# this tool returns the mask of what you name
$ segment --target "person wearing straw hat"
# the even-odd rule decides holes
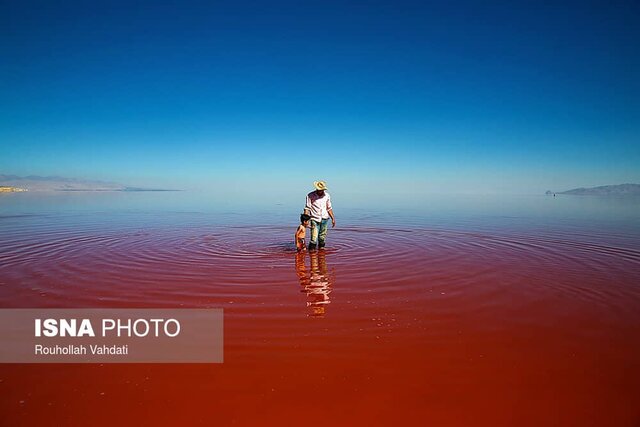
[[[331,203],[331,198],[327,190],[326,182],[322,181],[314,181],[315,190],[309,193],[306,198],[306,203],[304,213],[311,217],[310,223],[311,229],[311,234],[308,248],[311,250],[324,247],[328,228],[328,220],[331,219],[332,223],[332,227],[335,227],[336,223]]]

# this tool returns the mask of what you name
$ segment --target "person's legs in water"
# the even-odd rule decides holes
[[[318,247],[320,248],[324,248],[325,244],[326,237],[328,229],[328,219],[323,219],[319,225],[318,240]]]
[[[308,247],[309,250],[315,250],[317,246],[319,233],[320,223],[319,223],[312,219],[310,222],[311,229],[310,234],[310,241]]]

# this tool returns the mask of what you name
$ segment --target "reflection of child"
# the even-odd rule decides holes
[[[310,216],[306,214],[301,214],[300,219],[301,224],[298,227],[295,233],[295,241],[296,247],[298,251],[305,251],[305,244],[306,228],[309,226]]]

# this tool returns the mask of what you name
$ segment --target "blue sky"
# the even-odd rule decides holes
[[[488,193],[534,193],[546,190],[640,181],[640,6],[631,2],[614,4],[585,2],[544,5],[528,2],[174,2],[38,2],[15,1],[0,5],[0,173],[50,175],[111,180],[133,185],[166,186],[195,189],[231,183],[239,193],[265,181],[285,190],[320,177],[347,192],[364,192],[373,185],[381,191],[409,194],[439,192]]]

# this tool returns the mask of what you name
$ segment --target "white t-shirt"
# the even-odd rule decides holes
[[[306,204],[305,209],[309,210],[309,214],[313,220],[318,221],[329,218],[328,210],[332,209],[330,195],[326,190],[323,196],[319,197],[317,193],[314,191],[307,195],[306,200]]]

